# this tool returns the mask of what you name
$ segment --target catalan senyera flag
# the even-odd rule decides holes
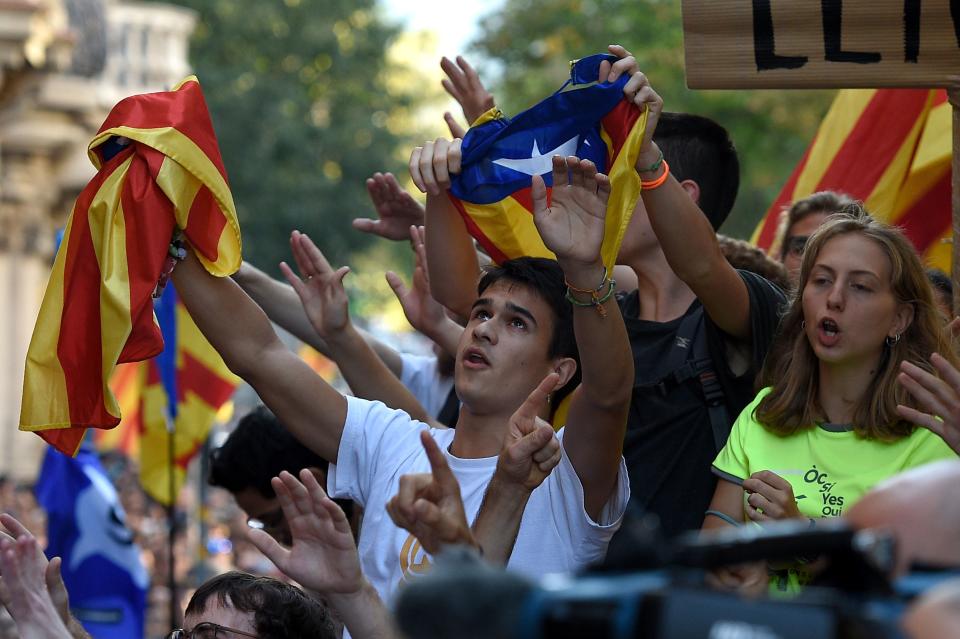
[[[777,231],[782,210],[796,200],[819,191],[833,190],[845,193],[863,201],[867,209],[878,218],[903,228],[927,264],[950,273],[951,247],[947,241],[951,236],[951,109],[944,90],[881,89],[877,90],[843,90],[839,92],[807,151],[754,233],[753,242],[765,250],[776,252]]]
[[[219,355],[202,335],[170,284],[160,301],[168,308],[159,308],[158,313],[165,343],[164,355],[147,361],[118,365],[110,383],[123,412],[120,429],[95,431],[95,442],[99,450],[119,450],[134,458],[139,457],[141,486],[155,499],[163,504],[170,504],[170,436],[168,425],[173,426],[173,495],[174,499],[185,479],[188,464],[201,448],[218,414],[228,402],[240,381],[227,367]]]
[[[107,383],[116,364],[144,360],[162,352],[163,340],[154,316],[151,296],[163,266],[175,226],[182,229],[201,263],[212,275],[225,276],[240,268],[241,240],[237,216],[209,115],[197,79],[191,76],[171,91],[133,96],[117,103],[89,146],[89,157],[98,171],[76,202],[55,261],[28,352],[19,429],[35,432],[64,453],[75,454],[87,428],[112,428],[120,422],[120,409]]]
[[[629,78],[623,75],[615,83],[596,82],[602,60],[616,61],[614,56],[599,54],[573,62],[571,66],[570,90],[560,91],[511,119],[494,109],[481,116],[471,127],[463,139],[461,173],[453,178],[450,192],[451,200],[464,219],[468,231],[497,263],[521,256],[554,257],[541,240],[534,224],[532,214],[531,179],[534,174],[543,176],[550,196],[552,185],[552,156],[574,156],[592,160],[611,179],[611,194],[608,205],[602,256],[605,265],[612,271],[622,238],[640,193],[640,180],[634,168],[646,124],[646,114],[624,99],[623,88]]]

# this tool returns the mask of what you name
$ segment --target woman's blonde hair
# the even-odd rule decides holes
[[[857,233],[877,243],[888,257],[891,265],[891,289],[897,303],[911,305],[913,312],[912,320],[896,342],[886,344],[880,366],[867,390],[854,409],[853,429],[863,437],[887,441],[899,439],[912,433],[916,426],[897,415],[896,404],[918,408],[913,399],[896,380],[902,361],[908,360],[931,372],[930,353],[939,352],[956,366],[956,360],[923,267],[914,248],[900,230],[872,218],[859,203],[853,203],[839,213],[832,215],[811,237],[804,252],[799,285],[766,360],[760,378],[762,386],[772,386],[772,391],[756,406],[755,417],[770,431],[786,436],[811,427],[825,416],[818,398],[819,371],[818,360],[803,329],[802,295],[820,251],[829,240],[841,235]]]

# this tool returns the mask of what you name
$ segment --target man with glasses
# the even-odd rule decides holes
[[[282,639],[292,637],[331,639],[337,636],[328,612],[320,603],[306,595],[302,590],[273,578],[255,576],[240,572],[233,571],[212,578],[199,587],[190,600],[185,611],[184,629],[173,630],[166,639],[231,639],[243,637],[253,637],[261,639]]]

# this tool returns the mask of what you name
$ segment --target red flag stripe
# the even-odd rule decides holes
[[[467,212],[462,205],[459,199],[453,196],[448,194],[448,196],[460,214],[470,235],[482,246],[489,256],[496,264],[500,264],[509,259],[486,235]]]
[[[182,363],[178,371],[178,402],[183,402],[187,392],[194,393],[207,404],[217,408],[232,396],[235,388],[235,384],[221,377],[204,363],[186,351],[181,351]]]
[[[895,223],[904,229],[905,233],[917,249],[918,253],[922,254],[950,228],[950,212],[944,208],[949,207],[951,199],[951,168],[948,163],[943,169],[943,176],[899,218]]]
[[[893,159],[903,146],[905,140],[928,105],[929,92],[925,90],[878,90],[839,149],[820,181],[817,190],[840,188],[845,192],[859,199],[868,198]],[[863,157],[865,149],[869,149],[869,158]]]
[[[810,154],[816,143],[816,136],[815,136],[775,201],[768,211],[764,219],[762,228],[756,240],[756,245],[764,250],[769,250],[773,244],[779,223],[780,211],[791,204],[798,179],[806,168]]]
[[[226,181],[227,175],[219,151],[212,123],[199,83],[189,80],[177,91],[133,96],[123,100],[115,106],[97,133],[121,126],[144,129],[173,127],[189,137],[210,159]],[[202,109],[197,108],[197,104],[202,105]]]

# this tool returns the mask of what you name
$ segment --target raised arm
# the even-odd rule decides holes
[[[357,218],[351,223],[355,229],[395,241],[402,241],[408,238],[408,230],[411,225],[423,225],[425,216],[423,206],[401,187],[394,176],[390,172],[383,174],[378,172],[366,181],[367,191],[379,219]]]
[[[467,317],[476,298],[476,287],[480,272],[479,265],[472,240],[461,217],[455,209],[446,192],[450,185],[450,176],[460,172],[460,138],[449,141],[441,138],[414,149],[410,157],[409,167],[413,181],[421,191],[427,194],[426,205],[426,246],[428,270],[433,294],[437,301],[461,317]]]
[[[557,156],[553,158],[553,185],[551,206],[547,206],[545,183],[540,176],[533,176],[532,191],[535,224],[545,245],[557,256],[574,302],[574,327],[580,358],[582,381],[572,398],[563,445],[583,485],[586,512],[595,520],[616,486],[633,381],[634,367],[624,322],[612,293],[613,285],[600,257],[610,185],[607,176],[598,173],[592,162],[571,157],[564,159]]]
[[[346,399],[323,380],[280,341],[263,310],[230,278],[217,278],[207,273],[190,250],[186,259],[175,269],[173,277],[179,295],[198,327],[232,371],[250,383],[264,402],[299,441],[325,459],[335,463],[346,416]]]
[[[42,571],[47,594],[60,620],[73,639],[92,639],[76,618],[70,613],[69,596],[61,574],[61,559],[57,556],[48,561],[43,553],[27,553],[18,559],[16,553],[12,559],[19,565],[19,560],[25,560],[38,571]],[[17,585],[12,583],[15,579],[8,575],[9,582],[0,577],[0,603],[9,609],[26,602],[22,597],[26,597],[34,603],[46,607],[43,594],[39,589],[39,583],[35,582],[30,574],[23,574],[19,576],[27,581]],[[29,530],[20,522],[8,513],[1,513],[0,518],[0,545],[5,541],[10,543],[15,551],[19,540],[33,537]],[[55,621],[41,618],[44,627],[53,627]],[[25,610],[29,617],[35,613],[36,609]],[[11,587],[20,591],[11,593]],[[33,589],[32,594],[26,591]]]
[[[481,115],[495,106],[494,97],[486,90],[477,73],[467,61],[461,56],[457,56],[456,62],[445,57],[441,58],[441,67],[447,77],[441,81],[444,88],[449,95],[454,98],[461,107],[469,128]],[[452,135],[456,137],[463,137],[464,131],[449,112],[445,112],[444,116]]]
[[[698,298],[711,319],[722,331],[739,340],[747,340],[751,334],[749,293],[744,281],[724,257],[711,224],[698,206],[699,186],[690,179],[681,183],[669,174],[660,185],[643,188],[641,194],[651,225],[670,267],[679,278],[686,283]],[[649,110],[647,125],[636,167],[643,182],[656,185],[667,171],[668,163],[661,162],[662,154],[652,138],[663,107],[663,99],[652,89],[644,73],[634,72],[624,89],[626,96],[640,108]]]
[[[306,314],[294,289],[289,285],[273,278],[249,263],[243,261],[240,270],[232,277],[240,286],[262,309],[273,322],[325,356],[332,357],[329,348],[325,340],[317,333]],[[358,327],[359,332],[393,374],[399,377],[402,370],[402,360],[398,352]]]
[[[493,475],[472,528],[488,562],[498,565],[506,565],[510,558],[519,530],[524,510],[531,494],[546,478],[561,459],[560,445],[551,426],[537,416],[546,403],[548,395],[556,385],[558,377],[555,373],[547,376],[511,417],[509,429]]]
[[[349,270],[346,266],[334,271],[324,256],[308,236],[294,231],[291,238],[291,247],[302,279],[293,273],[289,266],[281,263],[281,270],[299,297],[314,329],[326,343],[331,357],[337,364],[341,373],[355,395],[367,399],[378,400],[393,408],[403,410],[415,419],[429,423],[431,419],[422,406],[376,354],[350,320],[347,296],[341,281]]]
[[[337,504],[330,499],[311,472],[305,469],[300,472],[300,481],[285,470],[271,482],[290,527],[293,542],[290,548],[283,547],[263,530],[252,530],[248,533],[253,544],[285,574],[306,588],[324,595],[337,612],[352,636],[358,639],[388,639],[395,636],[389,613],[375,590],[361,573],[358,554],[346,516]]]
[[[412,327],[429,338],[451,357],[455,357],[459,341],[463,328],[447,316],[444,308],[433,298],[427,267],[427,258],[425,246],[425,227],[410,226],[411,246],[415,256],[412,285],[409,289],[395,272],[387,272],[386,278],[400,303],[406,317]]]

